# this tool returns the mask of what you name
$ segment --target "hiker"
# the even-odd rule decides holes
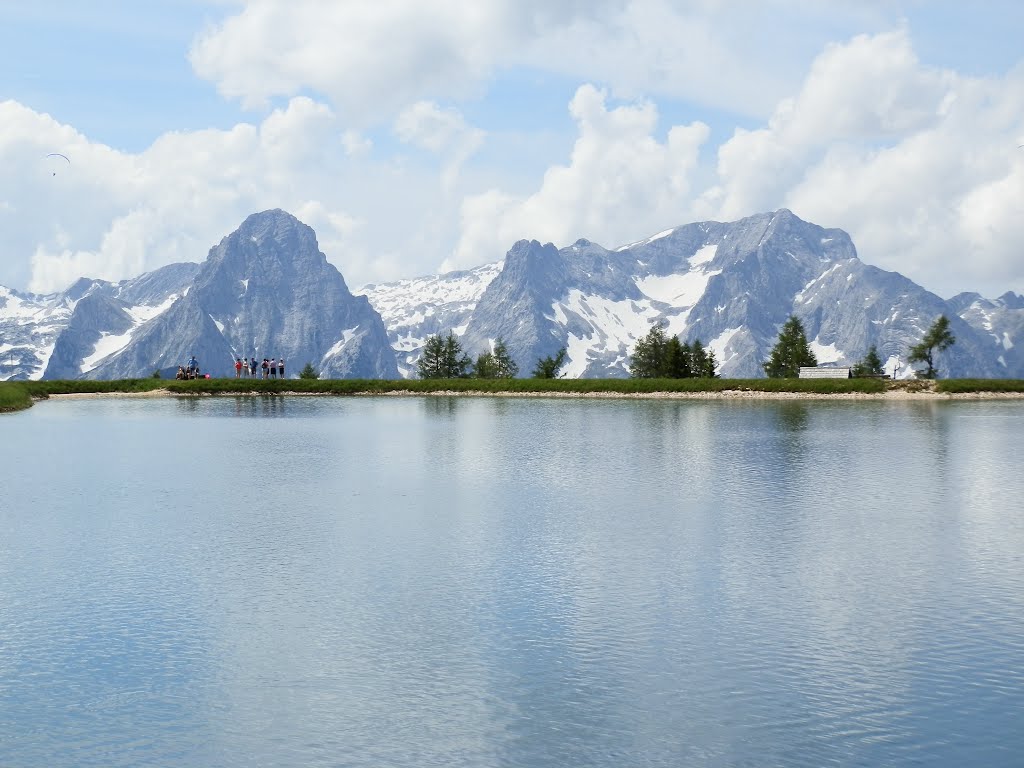
[[[236,358],[234,368],[235,366],[235,378],[237,379],[241,378],[242,366],[242,362],[240,358]]]
[[[276,374],[277,372],[275,359],[271,358],[269,361],[269,370],[271,378],[276,378]]]
[[[283,358],[278,358],[278,377],[282,379],[285,377],[285,362]]]
[[[269,362],[267,358],[264,358],[262,362],[262,377],[265,381],[268,378]]]
[[[177,380],[182,380],[186,379],[186,372],[184,366],[179,365],[177,370],[176,377]]]
[[[253,356],[250,361],[251,375],[254,379],[258,377],[258,367],[257,362],[255,357]]]

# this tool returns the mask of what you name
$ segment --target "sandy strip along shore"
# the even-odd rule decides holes
[[[236,392],[179,394],[163,389],[142,392],[70,393],[49,395],[53,399],[109,398],[215,397],[283,396],[294,397],[342,397],[349,396],[372,397],[499,397],[565,399],[664,399],[687,400],[794,400],[857,401],[925,401],[1024,400],[1024,392],[983,392],[950,394],[931,391],[911,391],[896,389],[880,393],[839,393],[769,392],[746,390],[731,390],[700,392],[661,392],[639,393],[604,392],[500,392],[454,391],[419,392],[408,390],[381,392],[365,392],[341,395],[319,392]]]

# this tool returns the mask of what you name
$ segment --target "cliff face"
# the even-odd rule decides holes
[[[939,315],[949,316],[957,344],[939,356],[940,375],[1024,378],[1024,298],[1011,292],[992,300],[968,292],[944,301],[901,275],[862,264],[847,233],[806,222],[784,209],[730,223],[702,222],[681,226],[613,250],[582,239],[563,249],[526,239],[515,244],[503,261],[460,272],[362,287],[353,296],[342,277],[319,250],[313,230],[285,212],[277,210],[253,214],[211,250],[203,264],[175,264],[118,284],[82,278],[63,293],[37,297],[0,287],[0,378],[115,378],[173,374],[192,354],[213,375],[233,375],[234,356],[285,358],[292,376],[308,361],[326,377],[393,378],[412,375],[427,337],[453,331],[472,358],[502,338],[525,376],[540,358],[568,349],[564,375],[571,377],[627,377],[634,344],[657,322],[686,342],[697,339],[714,351],[723,377],[758,377],[786,318],[800,317],[820,363],[854,364],[875,344],[889,371],[912,375],[905,357]]]
[[[308,361],[324,376],[339,378],[398,378],[398,371],[382,320],[364,297],[352,296],[338,270],[320,253],[313,230],[282,210],[254,214],[213,248],[186,290],[163,313],[144,324],[122,349],[85,374],[93,378],[120,378],[150,374],[154,369],[171,376],[193,354],[199,359],[202,369],[218,375],[232,374],[235,356],[285,358],[288,372],[294,375]]]

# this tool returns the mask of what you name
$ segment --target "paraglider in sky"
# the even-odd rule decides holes
[[[54,163],[61,165],[61,159],[69,165],[70,165],[70,160],[67,156],[60,153],[49,153],[44,158],[51,164],[51,168],[55,168]],[[56,176],[56,169],[52,170],[52,175]]]

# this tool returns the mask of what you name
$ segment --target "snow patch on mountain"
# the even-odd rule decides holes
[[[721,270],[706,271],[698,270],[692,270],[686,273],[658,276],[648,276],[637,279],[635,283],[641,292],[652,299],[680,308],[690,308],[695,305],[704,294],[708,283],[712,277],[721,273]]]
[[[638,339],[647,334],[653,322],[661,313],[648,301],[612,300],[601,296],[587,295],[576,289],[571,289],[565,300],[556,302],[551,306],[552,317],[556,322],[572,329],[580,328],[580,332],[571,329],[567,336],[565,365],[563,369],[564,375],[569,378],[580,378],[592,364],[613,356],[621,360],[626,358]]]
[[[711,262],[716,256],[718,248],[718,243],[706,245],[697,250],[695,254],[689,258],[689,263],[691,268]]]
[[[815,356],[819,364],[824,363],[834,363],[845,359],[845,353],[837,348],[834,343],[825,345],[817,337],[809,343],[809,348]]]
[[[105,332],[101,332],[101,336],[94,347],[91,355],[83,359],[80,370],[83,374],[92,370],[106,358],[120,351],[132,340],[132,330],[124,334],[115,336]]]
[[[730,350],[730,343],[737,334],[742,330],[742,325],[725,330],[707,344],[707,348],[713,352],[719,368],[724,364],[732,363],[739,353]]]
[[[326,360],[340,353],[344,348],[355,336],[359,328],[357,327],[342,330],[342,336],[324,355],[322,360]]]
[[[470,315],[488,286],[501,271],[504,262],[495,262],[477,268],[380,284],[369,284],[353,289],[353,295],[365,295],[374,309],[380,314],[387,329],[389,342],[396,355],[400,375],[404,378],[415,377],[416,363],[429,336],[452,332],[458,337],[464,333]]]

